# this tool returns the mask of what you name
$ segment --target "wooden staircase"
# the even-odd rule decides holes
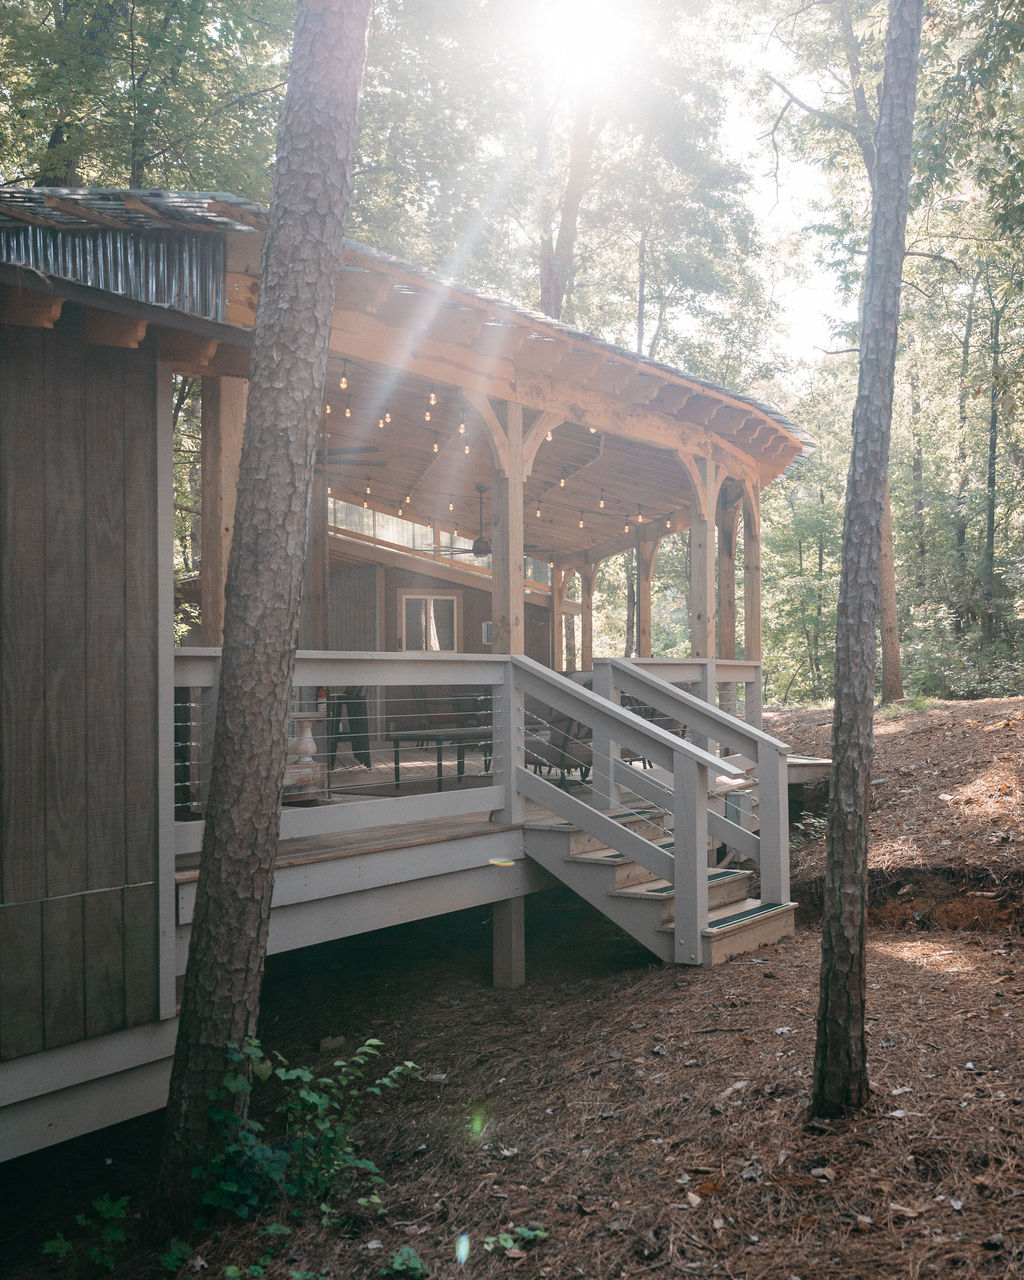
[[[656,955],[670,963],[676,958],[674,886],[625,854],[570,823],[527,823],[524,846],[528,855]],[[795,903],[767,903],[751,896],[756,873],[738,867],[709,867],[707,871],[707,925],[702,929],[704,964],[713,965],[794,933]],[[646,838],[672,856],[674,842],[666,828],[667,813],[653,808],[644,810],[620,809],[606,814],[624,829]]]

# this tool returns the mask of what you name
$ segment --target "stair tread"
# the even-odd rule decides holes
[[[795,907],[795,903],[765,903],[758,899],[748,898],[740,902],[733,902],[717,908],[712,908],[708,913],[708,923],[703,932],[707,934],[713,934],[734,925],[741,924],[749,920],[760,919],[773,914],[780,914]],[[674,920],[662,922],[659,927],[664,930],[674,929]]]
[[[637,898],[652,897],[660,899],[674,893],[674,887],[670,882],[663,880],[651,880],[635,885],[626,886],[610,891],[615,896],[621,896]]]

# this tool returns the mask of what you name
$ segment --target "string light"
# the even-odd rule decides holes
[[[385,424],[385,420],[383,416],[381,416],[378,421],[378,428],[383,431]]]
[[[464,412],[460,417],[458,429],[460,435],[465,435],[466,431],[465,417]]]
[[[553,432],[549,429],[546,433],[545,438],[547,442],[552,442],[553,438]]]
[[[347,361],[343,363],[343,370],[339,382],[339,390],[345,390],[348,388],[347,365]]]
[[[566,484],[566,475],[564,471],[563,471],[560,477],[559,482],[559,487],[564,488]]]
[[[432,387],[428,397],[428,401],[430,406],[436,406],[437,402],[437,397],[435,392]]]
[[[332,407],[331,407],[330,403],[326,403],[324,411],[326,415],[330,415],[332,411]]]
[[[666,518],[665,522],[665,526],[666,530],[671,530],[672,526],[671,519]]]
[[[450,497],[448,508],[449,512],[454,512],[454,504],[452,498]]]
[[[366,477],[366,483],[365,492],[367,496],[371,495],[372,491],[369,477]]]
[[[411,502],[411,495],[407,494],[404,499],[404,505],[409,505]]]
[[[593,434],[597,434],[597,428],[593,426],[589,426],[589,433],[593,435]]]
[[[605,509],[605,502],[604,491],[602,488],[599,503],[599,509]]]
[[[437,405],[437,397],[435,392],[432,388],[428,396],[428,407],[424,413],[424,420],[428,422],[431,421],[431,408]]]
[[[352,416],[352,412],[350,402],[346,402],[344,411],[344,415],[346,419],[350,419]]]
[[[470,453],[470,446],[468,442],[464,445],[464,452],[467,457]]]
[[[583,513],[582,510],[579,514],[578,528],[583,529],[584,527],[584,520]]]
[[[644,521],[642,510],[638,505],[637,522],[638,524],[642,524]]]
[[[400,506],[397,513],[399,517],[402,517],[404,513],[404,509]]]
[[[623,530],[625,534],[630,532],[630,525],[628,519],[627,519],[624,524]]]
[[[539,502],[536,509],[536,516],[538,519],[541,518],[541,510]]]
[[[439,445],[437,436],[435,435],[433,442],[432,449],[433,453],[437,454],[439,451]],[[429,419],[429,414],[427,416]]]

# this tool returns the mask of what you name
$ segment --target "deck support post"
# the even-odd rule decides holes
[[[571,570],[554,567],[552,571],[551,596],[552,620],[552,669],[561,672],[565,666],[564,656],[565,650],[563,605],[567,583],[571,575]]]
[[[525,967],[525,898],[520,896],[495,902],[492,906],[493,984],[495,988],[510,990],[523,986],[526,980]]]
[[[200,603],[201,611],[200,635],[202,644],[213,648],[222,644],[226,572],[231,543],[243,429],[246,410],[248,382],[243,378],[205,377],[202,382],[201,433],[202,502]]]

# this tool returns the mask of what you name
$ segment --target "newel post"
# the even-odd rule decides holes
[[[708,768],[678,750],[674,754],[673,780],[674,854],[674,957],[677,964],[704,965],[706,948],[703,932],[708,922],[708,816],[707,812]]]
[[[596,809],[609,810],[617,801],[617,786],[613,777],[614,757],[617,747],[607,730],[599,723],[594,726],[592,741],[592,768],[591,783],[592,803]],[[593,665],[593,693],[609,701],[614,701],[614,682],[612,665],[610,659],[597,659]]]

